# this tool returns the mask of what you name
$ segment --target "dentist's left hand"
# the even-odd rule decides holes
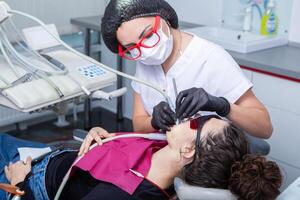
[[[88,152],[90,147],[94,141],[96,141],[98,145],[102,145],[102,139],[113,137],[117,134],[112,134],[108,133],[105,129],[99,127],[95,127],[91,129],[84,140],[80,148],[78,155],[80,156],[87,153]]]
[[[175,125],[175,114],[170,107],[169,104],[163,101],[161,102],[153,108],[153,112],[151,122],[152,127],[156,129],[156,130],[169,131],[171,126]]]

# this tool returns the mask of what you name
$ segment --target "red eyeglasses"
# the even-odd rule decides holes
[[[132,60],[136,60],[141,57],[142,53],[141,52],[141,47],[146,48],[152,48],[158,44],[160,40],[160,35],[157,33],[160,22],[160,16],[156,16],[155,18],[155,22],[154,27],[147,31],[138,43],[132,46],[125,48],[124,48],[120,43],[118,47],[119,53],[120,56],[126,58],[124,59]]]
[[[202,129],[202,128],[207,121],[212,118],[221,119],[223,119],[217,115],[215,115],[211,114],[213,115],[200,116],[195,118],[191,120],[190,121],[190,128],[195,130]]]

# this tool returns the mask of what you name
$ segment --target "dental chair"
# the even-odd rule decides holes
[[[177,198],[180,200],[235,200],[237,199],[229,190],[223,189],[206,188],[195,186],[191,186],[186,183],[181,179],[177,177],[176,179],[175,177],[174,184],[175,190],[177,194]],[[265,141],[261,139],[246,134],[246,137],[249,143],[250,152],[253,154],[260,155],[268,155],[270,151],[270,145]],[[78,141],[83,141],[83,140],[88,132],[83,130],[78,129],[73,131],[73,138]]]
[[[237,198],[228,190],[218,189],[214,189],[198,187],[188,185],[182,180],[178,178],[176,178],[174,182],[176,192],[179,200],[236,200]],[[294,181],[291,185],[278,196],[277,200],[299,200],[300,194],[300,177]]]

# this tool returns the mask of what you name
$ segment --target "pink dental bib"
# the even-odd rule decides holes
[[[111,183],[115,185],[130,194],[133,194],[136,189],[143,180],[147,175],[151,165],[152,154],[167,145],[167,141],[161,141],[151,140],[140,138],[123,138],[121,139],[117,139],[96,147],[91,150],[79,161],[73,166],[71,174],[74,173],[76,168],[80,168],[81,170],[88,171],[95,179]]]

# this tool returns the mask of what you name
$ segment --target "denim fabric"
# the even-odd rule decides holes
[[[17,149],[20,147],[26,147],[41,148],[48,147],[44,144],[17,139],[13,137],[6,134],[0,134],[0,183],[9,183],[5,176],[4,170],[4,166],[9,164],[9,162],[15,162],[19,160],[19,155]],[[29,179],[29,185],[33,192],[35,199],[40,200],[49,200],[45,185],[45,177],[46,169],[50,159],[62,153],[74,151],[75,150],[65,150],[63,151],[57,152],[47,156],[39,163],[32,167],[32,175]],[[4,200],[8,199],[8,194],[1,190],[0,191],[0,200]]]
[[[28,141],[19,139],[3,133],[0,133],[0,174],[3,173],[4,167],[4,166],[9,164],[9,162],[14,162],[19,160],[18,148],[21,147],[25,147],[42,148],[46,147],[46,145],[41,143],[33,142]]]
[[[0,200],[4,200],[8,199],[8,194],[2,190],[0,190]],[[8,184],[9,183],[5,176],[4,172],[0,174],[0,183],[4,183]]]
[[[46,145],[39,143],[31,142],[15,138],[6,134],[2,133],[0,133],[0,182],[3,183],[8,183],[8,181],[5,176],[4,169],[5,166],[9,164],[9,162],[15,162],[19,160],[19,155],[17,149],[20,147],[30,147],[39,148],[46,147]],[[0,190],[0,200],[5,199],[6,199],[6,195],[4,191]]]
[[[49,200],[49,199],[46,188],[45,181],[47,167],[50,160],[52,158],[63,153],[68,152],[74,152],[74,150],[64,150],[54,153],[53,153],[45,158],[39,163],[32,168],[32,170],[33,176],[30,177],[29,182],[30,187],[32,190],[35,197],[35,199],[40,200]]]

